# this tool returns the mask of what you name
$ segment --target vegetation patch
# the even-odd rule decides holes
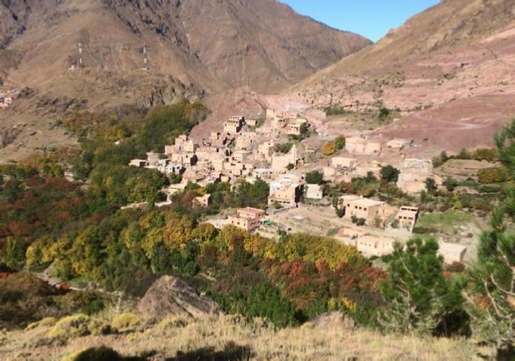
[[[468,224],[477,222],[477,219],[473,216],[463,212],[455,210],[451,210],[443,213],[425,213],[420,216],[415,229],[415,233],[430,233],[455,234],[458,228]]]

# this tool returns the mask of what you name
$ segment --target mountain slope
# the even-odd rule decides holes
[[[515,2],[511,0],[447,0],[413,17],[398,29],[393,30],[376,44],[348,57],[308,78],[295,87],[292,92],[301,93],[306,103],[321,107],[329,105],[341,105],[351,111],[360,112],[385,106],[390,109],[398,108],[405,117],[399,121],[375,133],[386,136],[403,136],[423,140],[428,147],[440,149],[445,145],[458,150],[462,147],[490,146],[493,133],[515,114],[515,106],[510,98],[515,92]]]
[[[444,0],[440,3],[412,17],[403,25],[396,29],[392,29],[385,37],[375,44],[352,56],[342,60],[312,78],[317,80],[321,75],[334,76],[364,71],[393,63],[406,61],[444,48],[470,44],[488,35],[493,34],[511,24],[515,19],[515,3],[511,0]]]
[[[10,73],[8,78],[13,82],[34,85],[44,84],[78,61],[78,43],[82,43],[85,66],[125,72],[143,68],[143,46],[147,46],[150,65],[153,71],[173,76],[186,84],[190,81],[214,93],[229,87],[249,86],[258,91],[277,91],[370,44],[368,40],[360,36],[335,30],[295,13],[292,9],[274,0],[187,0],[157,0],[137,1],[115,0],[77,0],[41,1],[31,0],[17,1],[3,0],[0,4],[0,43],[5,49],[22,53],[23,57],[16,71]]]
[[[128,103],[150,106],[171,103],[182,97],[196,98],[200,94],[213,95],[231,92],[240,87],[260,92],[278,92],[349,54],[369,45],[369,41],[361,36],[336,30],[297,14],[290,8],[274,0],[0,0],[0,90],[31,88],[31,97],[18,98],[10,109],[0,111],[0,160],[20,159],[50,143],[57,146],[74,142],[52,123],[66,112],[81,109],[97,110]],[[57,107],[60,111],[49,110],[45,104],[74,104],[73,107]],[[83,68],[68,69],[79,64],[79,43],[82,49]],[[144,51],[146,47],[149,70],[144,70]],[[223,105],[214,103],[212,111]]]

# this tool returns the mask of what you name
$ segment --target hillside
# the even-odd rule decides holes
[[[434,339],[427,340],[406,336],[383,335],[365,330],[350,331],[337,322],[321,324],[310,323],[298,328],[277,329],[262,319],[247,321],[238,316],[225,316],[192,320],[170,317],[155,325],[138,317],[129,318],[125,313],[118,320],[124,317],[133,321],[121,333],[115,332],[108,335],[93,335],[78,337],[75,329],[69,329],[69,336],[62,336],[62,342],[51,339],[58,327],[55,320],[47,319],[25,331],[8,332],[2,342],[0,334],[0,356],[7,361],[20,359],[33,360],[45,360],[49,359],[73,361],[84,360],[170,360],[178,361],[199,360],[218,360],[222,361],[241,360],[383,360],[457,361],[479,360],[478,351],[487,358],[493,355],[491,348],[484,347],[480,349],[472,343],[464,340]],[[106,358],[85,357],[93,354],[91,349],[106,346],[119,353],[119,357],[112,353]],[[83,323],[102,325],[112,323],[113,317],[90,318],[82,315]],[[61,328],[74,319],[70,317],[59,323]]]
[[[143,47],[147,46],[149,65],[152,71],[176,78],[185,84],[195,83],[211,93],[231,87],[249,86],[258,91],[276,91],[301,80],[316,71],[370,44],[368,40],[360,36],[335,30],[296,13],[290,8],[274,0],[246,1],[231,0],[222,2],[213,0],[128,2],[119,0],[97,0],[33,1],[15,2],[3,0],[0,4],[0,17],[3,25],[0,31],[0,43],[4,59],[10,52],[22,56],[11,60],[12,69],[8,71],[7,80],[19,86],[47,86],[57,77],[64,75],[70,66],[77,63],[79,50],[77,44],[82,43],[84,65],[89,68],[97,68],[124,73],[143,68]]]
[[[459,149],[463,147],[485,146],[490,145],[493,133],[515,114],[515,107],[510,100],[515,91],[515,4],[508,0],[446,0],[412,18],[399,28],[392,30],[379,42],[317,73],[293,88],[292,92],[301,94],[305,103],[311,103],[319,107],[330,105],[340,105],[353,112],[359,112],[384,106],[390,109],[398,108],[405,117],[399,122],[378,131],[378,135],[401,137],[413,137],[420,140],[426,139],[429,147]]]
[[[276,92],[294,84],[317,71],[370,44],[369,40],[357,35],[332,29],[307,17],[301,16],[285,5],[274,0],[249,1],[231,0],[221,2],[216,0],[164,1],[152,0],[141,2],[114,0],[71,0],[15,1],[1,0],[0,6],[0,91],[30,87],[33,99],[19,98],[12,109],[0,111],[0,157],[3,161],[23,159],[28,155],[51,144],[55,146],[73,144],[73,140],[53,124],[68,111],[84,109],[101,109],[126,104],[135,104],[147,107],[172,103],[183,97],[195,98],[201,95],[217,95],[244,87],[260,92]],[[48,99],[56,103],[78,102],[84,106],[55,112],[44,105]],[[79,43],[82,49],[83,68],[76,67],[79,63]],[[147,50],[148,72],[144,68],[144,50]],[[222,104],[215,104],[214,111]]]

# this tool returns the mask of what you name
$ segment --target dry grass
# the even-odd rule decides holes
[[[427,339],[379,334],[371,331],[361,330],[350,332],[332,327],[319,328],[311,324],[307,324],[302,327],[278,330],[263,320],[257,319],[252,322],[246,322],[238,316],[223,316],[216,318],[209,318],[193,321],[167,319],[159,324],[136,331],[104,336],[87,336],[70,339],[65,343],[58,343],[48,337],[49,327],[42,326],[29,330],[8,333],[4,342],[0,344],[0,360],[60,360],[85,349],[107,345],[125,356],[137,356],[153,354],[152,360],[163,360],[175,357],[180,353],[185,354],[196,352],[200,349],[209,349],[220,352],[233,343],[250,350],[253,360],[347,360],[351,359],[366,360],[420,360],[435,361],[450,360],[454,361],[479,359],[477,346],[467,340]],[[230,360],[241,359],[233,356]]]

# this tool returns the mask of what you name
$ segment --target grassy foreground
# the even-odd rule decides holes
[[[480,352],[487,357],[492,354],[490,349],[479,350],[473,343],[465,340],[433,339],[422,339],[414,337],[386,335],[364,330],[347,331],[330,324],[319,326],[309,323],[297,328],[277,329],[259,318],[249,323],[238,316],[224,316],[193,320],[168,318],[158,323],[152,323],[134,314],[123,314],[113,318],[92,318],[82,315],[71,316],[61,320],[47,319],[31,325],[25,330],[0,334],[0,360],[64,360],[68,361],[89,360],[268,360],[451,360],[479,360]],[[115,351],[103,349],[90,350],[107,346]]]

